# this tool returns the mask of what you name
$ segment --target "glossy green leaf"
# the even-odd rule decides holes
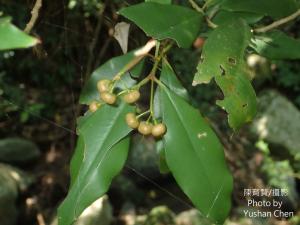
[[[189,96],[187,90],[182,86],[175,73],[171,66],[167,61],[168,60],[164,59],[162,65],[162,67],[160,77],[160,81],[166,85],[172,91],[183,98],[187,101],[189,101]],[[154,100],[154,111],[156,118],[160,118],[161,116],[161,110],[159,93],[158,88],[155,93]]]
[[[72,171],[73,183],[66,198],[58,209],[58,213],[59,225],[70,225],[79,217],[83,210],[100,197],[107,191],[113,178],[120,172],[126,160],[129,146],[129,138],[124,138],[131,130],[125,122],[125,117],[126,113],[133,111],[133,107],[123,103],[116,107],[105,105],[89,116],[79,128],[79,132],[84,141],[84,157],[82,158],[82,150],[76,152],[75,154],[79,154],[81,156],[73,156],[83,160],[76,165],[80,165],[80,169],[76,168]],[[74,177],[77,173],[77,178]]]
[[[223,76],[219,76],[215,77],[216,82],[220,87],[224,95],[224,100],[217,100],[216,104],[223,108],[228,114],[228,121],[230,126],[235,130],[239,129],[243,124],[252,121],[252,120],[256,114],[257,108],[256,95],[254,90],[249,80],[244,76],[227,75]]]
[[[299,59],[300,57],[300,40],[298,40],[288,36],[284,33],[280,31],[274,31],[260,35],[255,36],[252,40],[251,47],[259,54],[270,59]]]
[[[166,88],[160,88],[161,103],[163,115],[163,120],[166,124],[167,128],[167,132],[163,138],[165,149],[165,153],[167,164],[175,179],[186,195],[190,198],[193,203],[200,211],[204,217],[208,218],[213,222],[222,225],[229,212],[231,205],[232,178],[226,165],[223,148],[215,134],[206,121],[195,108],[190,105],[182,98]]]
[[[281,18],[289,15],[295,12],[298,8],[297,4],[295,0],[223,0],[221,9],[222,8],[229,11],[250,12],[255,13],[262,14],[266,16],[270,16],[274,18],[275,19]]]
[[[28,35],[19,29],[11,23],[11,19],[9,18],[1,18],[0,21],[0,50],[5,50],[22,48],[26,48],[31,47],[39,43],[39,40]]]
[[[164,59],[162,65],[162,67],[160,77],[160,81],[170,88],[170,90],[187,101],[189,100],[189,98],[187,90],[182,86],[170,64],[168,63],[166,59]],[[165,154],[165,150],[163,142],[159,140],[156,145],[157,147],[157,151],[159,155],[159,166],[160,172],[164,174],[169,172],[169,170],[168,166],[166,162]],[[160,95],[159,89],[157,89],[155,93],[154,102],[154,110],[156,118],[161,118],[162,116],[161,108]]]
[[[171,4],[172,2],[172,0],[145,0],[145,2],[153,2],[163,4]]]
[[[88,104],[95,100],[99,100],[100,97],[97,88],[97,82],[101,79],[113,79],[114,76],[127,65],[130,61],[134,59],[134,50],[124,55],[119,56],[111,59],[98,68],[94,71],[84,87],[80,96],[80,104]],[[121,80],[117,83],[116,88],[124,89],[130,87],[136,83],[136,81],[130,77],[138,77],[142,71],[143,65],[143,60],[135,66],[129,73],[123,75]]]
[[[250,24],[255,23],[262,19],[263,17],[263,15],[261,14],[249,12],[232,12],[224,10],[219,10],[212,20],[214,24],[220,25],[227,22],[231,20],[240,18],[245,20],[246,22]]]
[[[80,167],[84,157],[84,147],[85,149],[84,143],[83,136],[79,136],[77,140],[76,146],[72,159],[70,163],[70,170],[71,182],[70,186],[74,186],[73,185],[78,175]]]
[[[202,24],[203,16],[194,10],[184,7],[176,5],[171,5],[161,4],[150,2],[146,2],[135,5],[122,9],[119,13],[125,17],[132,21],[144,31],[147,35],[159,40],[165,39],[169,38],[175,40],[179,46],[185,48],[190,47],[194,40],[197,36]]]
[[[244,57],[246,47],[250,44],[251,34],[249,26],[242,20],[232,20],[215,29],[209,36],[204,45],[200,63],[197,68],[197,72],[194,78],[194,85],[205,83],[209,83],[212,78],[214,77],[224,94],[224,100],[216,102],[216,103],[226,110],[228,114],[229,125],[235,130],[245,123],[253,119],[256,112],[256,98],[255,93],[247,74],[247,69]]]
[[[209,83],[211,79],[215,76],[220,76],[225,73],[226,74],[237,74],[235,73],[244,69],[245,63],[244,56],[246,47],[249,45],[251,37],[250,27],[242,20],[238,19],[239,20],[231,20],[215,29],[209,36],[204,45],[199,65],[197,67],[197,72],[194,78],[194,85],[204,83]]]
[[[173,69],[169,63],[165,60],[164,60],[162,64],[162,68],[161,72],[160,81],[162,82],[170,88],[170,90],[188,101],[189,99],[188,93],[187,91],[182,85],[178,79]]]

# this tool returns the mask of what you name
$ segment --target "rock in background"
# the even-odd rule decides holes
[[[18,169],[11,166],[0,163],[0,225],[15,225],[18,213],[18,210],[16,206],[16,202],[19,192],[25,191],[28,187],[33,181],[32,177]]]
[[[258,138],[262,139],[268,143],[272,154],[276,155],[285,159],[290,159],[294,161],[294,165],[300,170],[300,124],[300,112],[290,101],[275,90],[268,90],[261,95],[258,99],[258,103],[259,107],[258,113],[255,119],[251,125],[251,129]]]
[[[25,139],[19,138],[8,138],[4,139],[0,139],[0,161],[13,164],[26,164],[31,162],[35,160],[40,156],[40,152],[37,146],[32,142]]]

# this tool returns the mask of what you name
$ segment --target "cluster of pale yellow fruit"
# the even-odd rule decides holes
[[[137,129],[139,133],[143,134],[144,135],[152,135],[155,137],[162,137],[166,132],[166,127],[164,123],[151,124],[153,123],[146,121],[139,121],[138,116],[136,116],[136,114],[131,112],[127,114],[125,119],[128,126],[133,129]],[[111,105],[115,103],[117,99],[117,95],[116,95],[110,90],[111,88],[112,81],[107,79],[104,79],[97,82],[97,88],[100,94],[100,97],[102,100],[104,102]],[[137,90],[129,90],[122,97],[125,102],[129,104],[132,104],[139,100],[140,96],[140,92]],[[94,113],[100,106],[101,108],[101,103],[97,102],[98,101],[93,101],[89,106],[89,110]]]

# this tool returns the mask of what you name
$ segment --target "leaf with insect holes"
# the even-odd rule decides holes
[[[59,225],[70,225],[79,217],[83,210],[104,194],[108,189],[112,180],[121,170],[126,160],[129,146],[129,138],[125,138],[131,130],[125,122],[125,115],[129,112],[133,111],[134,107],[124,103],[120,103],[117,107],[113,106],[105,105],[90,115],[85,119],[80,121],[78,126],[80,136],[75,154],[73,157],[71,168],[72,183],[68,195],[58,209],[58,217]]]
[[[217,137],[204,118],[200,114],[197,109],[193,108],[189,103],[166,87],[159,87],[162,110],[162,114],[163,120],[167,127],[167,131],[163,138],[166,162],[175,179],[183,191],[200,211],[202,215],[214,223],[223,224],[229,212],[231,206],[232,178],[226,165],[222,146]]]
[[[270,16],[274,19],[278,19],[289,15],[295,12],[298,8],[298,3],[294,0],[224,0],[221,4],[221,8],[229,11],[242,12],[249,12],[261,14],[266,16]]]
[[[119,13],[123,16],[134,22],[138,26],[149,36],[153,37],[155,39],[161,40],[169,38],[175,40],[179,47],[185,48],[190,47],[193,42],[197,36],[200,30],[203,20],[203,16],[199,13],[194,10],[184,7],[176,5],[172,5],[162,4],[151,2],[146,2],[131,6],[121,9]]]
[[[22,48],[26,48],[31,47],[39,43],[39,40],[26,34],[11,23],[11,18],[7,17],[3,18],[0,18],[0,50],[6,50]]]
[[[203,83],[209,83],[212,78],[214,78],[224,94],[224,100],[217,101],[217,104],[226,110],[228,114],[229,125],[235,130],[241,127],[243,124],[252,120],[256,113],[256,97],[255,92],[248,77],[247,68],[244,57],[246,47],[250,44],[251,34],[249,26],[242,20],[238,19],[236,20],[231,20],[215,29],[209,36],[204,45],[201,59],[196,72],[193,83],[195,85]]]
[[[109,60],[98,68],[92,73],[90,78],[85,85],[80,96],[80,100],[79,100],[81,104],[89,104],[93,101],[100,99],[99,93],[97,89],[97,82],[102,79],[107,79],[112,80],[116,74],[120,71],[130,62],[136,57],[134,54],[135,50],[128,53],[114,58]],[[136,82],[131,76],[135,78],[139,77],[143,68],[143,59],[139,63],[128,72],[122,76],[121,80],[118,81],[116,88],[125,89],[135,84]]]
[[[300,40],[295,39],[278,30],[276,30],[267,33],[255,36],[252,40],[251,47],[259,54],[270,59],[300,59]]]

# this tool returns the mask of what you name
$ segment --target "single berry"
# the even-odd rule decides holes
[[[199,37],[194,41],[193,46],[197,49],[202,48],[205,42],[205,39],[203,37]]]
[[[110,80],[105,79],[103,80],[99,80],[97,84],[97,88],[100,93],[109,91],[109,87],[111,82]]]
[[[110,104],[110,105],[115,103],[116,101],[116,95],[113,94],[108,92],[102,92],[100,96],[103,101],[108,104]]]
[[[102,105],[96,101],[92,101],[94,102],[91,102],[89,106],[89,110],[92,112],[94,112]]]
[[[161,123],[154,125],[152,129],[152,135],[155,137],[160,137],[164,135],[166,131],[166,127],[165,124]]]
[[[151,134],[153,125],[144,121],[142,123],[141,121],[138,127],[139,134],[140,133],[144,135],[148,135]]]
[[[131,104],[137,101],[140,97],[140,92],[137,90],[133,90],[131,91],[125,95],[124,94],[123,100],[127,103]]]
[[[137,119],[135,114],[133,113],[127,113],[126,116],[126,122],[129,127],[134,129],[138,128],[139,124],[139,123],[138,119]]]

